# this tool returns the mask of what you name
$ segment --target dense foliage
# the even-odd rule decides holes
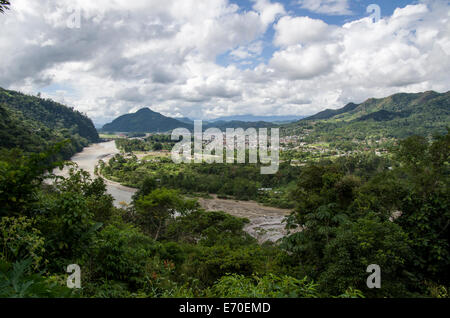
[[[154,134],[156,135],[151,135],[145,138],[135,138],[131,139],[121,138],[115,140],[116,145],[122,152],[129,153],[141,151],[146,151],[144,152],[152,151],[171,150],[178,141],[172,141],[170,135],[158,134]]]
[[[249,275],[256,273],[267,274],[277,267],[275,260],[280,252],[272,246],[262,247],[242,229],[246,222],[221,212],[203,212],[194,201],[184,199],[175,191],[150,186],[136,198],[135,205],[126,210],[115,209],[101,179],[92,180],[85,172],[72,169],[68,178],[57,177],[53,185],[42,185],[41,165],[35,164],[23,172],[31,175],[25,179],[15,173],[9,173],[10,183],[20,182],[34,200],[20,200],[19,205],[2,210],[0,229],[0,275],[6,279],[0,287],[1,296],[41,297],[94,296],[98,297],[167,296],[191,296],[212,295],[215,291],[210,289],[218,279],[230,273]],[[81,291],[68,293],[64,286],[64,268],[69,264],[79,264],[83,270],[83,287]],[[0,159],[6,173],[19,170],[24,166],[19,161],[16,167],[6,156]],[[0,193],[1,202],[13,202],[16,195],[4,187]],[[11,280],[25,283],[27,279],[32,279],[36,286],[28,284],[22,287],[10,284]],[[47,158],[44,154],[39,156],[45,164]],[[29,162],[36,160],[22,155]],[[45,177],[54,178],[51,174]]]
[[[170,157],[153,157],[139,161],[135,155],[127,158],[123,155],[117,155],[107,162],[100,162],[99,170],[105,177],[129,186],[139,188],[146,179],[158,180],[160,186],[177,189],[190,194],[217,194],[221,197],[232,197],[242,200],[255,200],[270,205],[285,208],[290,208],[294,206],[294,201],[289,191],[295,188],[295,184],[300,168],[292,166],[287,163],[281,163],[279,171],[273,175],[261,175],[261,165],[221,164],[175,164]],[[134,139],[123,147],[130,147],[130,144],[135,144]],[[118,144],[123,145],[119,139]]]
[[[71,140],[60,149],[60,156],[64,159],[69,159],[73,154],[82,150],[82,148],[92,142],[96,142],[100,139],[91,120],[84,115],[73,109],[57,103],[51,100],[22,94],[18,92],[6,90],[0,88],[0,148],[9,148],[17,147],[23,150],[36,153],[43,151],[52,145],[63,140]]]
[[[411,94],[403,93],[380,99],[370,99],[360,105],[351,103],[339,110],[327,110],[294,124],[283,126],[284,133],[288,135],[307,133],[309,140],[319,140],[332,142],[338,140],[363,140],[387,137],[400,138],[405,138],[412,135],[420,135],[426,137],[434,133],[444,133],[450,121],[450,110],[448,106],[450,101],[450,92],[443,93],[430,92]]]
[[[31,157],[22,154],[21,160],[11,162],[9,153],[2,154],[0,165],[11,183],[21,183],[27,198],[21,200],[13,188],[2,187],[0,198],[3,206],[0,225],[0,295],[7,297],[70,297],[74,296],[105,297],[409,297],[425,296],[446,297],[449,283],[448,270],[450,263],[448,234],[449,214],[449,166],[450,134],[435,138],[432,144],[423,137],[412,137],[401,142],[395,156],[390,162],[369,160],[365,157],[344,158],[334,161],[315,163],[301,168],[295,175],[297,184],[292,193],[298,206],[287,222],[290,228],[301,227],[302,231],[291,234],[284,238],[281,245],[266,243],[261,245],[242,229],[248,221],[220,212],[204,212],[194,200],[186,199],[175,190],[162,187],[155,179],[147,178],[136,195],[133,204],[124,210],[115,208],[101,178],[92,180],[87,173],[73,169],[67,178],[57,178],[53,185],[43,185],[43,169],[51,152]],[[64,287],[64,268],[69,264],[79,264],[83,271],[82,290],[72,291]],[[377,263],[382,269],[382,289],[368,289],[365,284],[367,276],[366,266]],[[239,170],[240,178],[254,178],[250,170]],[[205,166],[200,169],[223,169]]]
[[[450,215],[449,203],[450,199],[449,186],[450,168],[449,164],[450,146],[450,134],[434,139],[431,144],[423,137],[414,136],[402,141],[390,169],[377,168],[376,174],[369,167],[361,170],[352,166],[348,160],[311,165],[304,169],[300,176],[296,193],[298,204],[297,211],[290,216],[290,227],[302,226],[304,230],[285,238],[282,246],[291,253],[287,261],[292,262],[297,266],[299,275],[307,275],[315,279],[323,292],[342,292],[349,286],[363,290],[365,283],[365,273],[359,270],[369,264],[379,264],[383,270],[384,283],[382,289],[368,291],[365,295],[396,297],[424,295],[431,286],[449,286],[448,270],[450,263],[449,233]]]

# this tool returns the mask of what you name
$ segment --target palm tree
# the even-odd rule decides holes
[[[0,0],[0,13],[4,13],[4,11],[9,9],[10,3],[9,1],[5,0]]]

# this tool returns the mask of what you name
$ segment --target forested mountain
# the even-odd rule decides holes
[[[403,138],[413,135],[427,136],[436,133],[445,133],[446,129],[450,122],[450,92],[444,93],[439,93],[432,91],[414,94],[402,93],[379,99],[372,98],[360,104],[351,103],[339,110],[326,110],[299,122],[284,127],[287,134],[296,134],[307,128],[314,137],[325,137],[325,139],[332,139],[339,137],[350,139],[354,138],[363,140],[367,137],[384,137]]]
[[[349,103],[344,107],[340,109],[335,110],[329,109],[327,109],[314,115],[307,118],[305,119],[310,120],[315,120],[328,119],[340,114],[346,113],[351,111],[355,109],[358,105],[353,103]]]
[[[178,128],[190,128],[192,125],[173,118],[167,117],[148,108],[143,108],[135,113],[123,115],[119,117],[112,122],[103,126],[103,131],[120,132],[166,132]]]
[[[194,121],[184,118],[180,118],[178,119],[167,117],[148,108],[144,108],[133,114],[127,114],[119,117],[111,123],[104,126],[102,130],[106,132],[168,132],[177,128],[186,128],[192,130]],[[274,127],[273,123],[261,121],[256,122],[246,121],[238,121],[236,120],[228,121],[220,120],[222,121],[209,122],[203,121],[203,129],[213,128],[217,128],[224,130],[227,128],[241,128],[246,129],[251,127],[254,128],[263,128]]]
[[[193,122],[195,121],[187,117],[184,117],[180,118],[174,118],[184,123],[191,124],[195,123]]]
[[[17,147],[30,152],[38,152],[55,143],[67,139],[71,139],[71,144],[65,146],[62,151],[64,158],[67,158],[91,142],[97,142],[99,138],[98,134],[92,122],[88,117],[73,109],[48,99],[43,99],[38,97],[26,95],[15,91],[7,90],[0,88],[0,148],[12,148]]]

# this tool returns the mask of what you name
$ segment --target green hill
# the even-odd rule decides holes
[[[334,110],[327,110],[293,124],[283,126],[285,134],[297,134],[302,133],[306,130],[311,138],[320,138],[327,141],[332,141],[337,138],[348,139],[360,139],[385,137],[392,138],[403,138],[413,135],[428,136],[437,133],[446,133],[446,127],[450,126],[450,92],[444,93],[439,93],[432,91],[412,94],[404,93],[396,94],[385,98],[377,99],[372,98],[360,104],[349,104],[342,109]]]
[[[192,131],[194,122],[186,120],[186,118],[174,119],[153,111],[148,108],[144,108],[133,114],[127,114],[119,117],[111,123],[105,125],[101,130],[105,132],[143,132],[147,133],[152,132],[168,132],[177,128],[186,128]],[[227,128],[241,128],[245,129],[250,128],[266,128],[275,126],[275,124],[266,122],[222,121],[217,121],[213,122],[203,122],[203,129],[216,128],[223,130]]]
[[[328,109],[317,114],[313,116],[306,118],[308,120],[315,120],[328,119],[340,114],[346,113],[351,111],[355,109],[359,105],[352,103],[348,103],[344,108],[336,110]]]
[[[15,91],[7,90],[0,88],[0,148],[13,148],[17,147],[29,152],[37,152],[41,151],[50,145],[65,139],[71,139],[71,144],[67,145],[62,151],[62,155],[66,159],[90,143],[99,141],[99,136],[92,122],[88,117],[73,109],[48,99],[43,99],[38,97],[26,95]]]
[[[103,126],[102,130],[112,132],[166,132],[178,128],[191,128],[192,125],[163,115],[153,111],[148,108],[144,108],[132,114],[127,114],[119,117],[112,122]]]

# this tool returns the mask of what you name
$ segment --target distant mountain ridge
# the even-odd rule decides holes
[[[361,121],[369,120],[382,121],[389,121],[398,118],[405,118],[419,114],[432,113],[438,115],[448,116],[450,113],[450,103],[449,105],[450,92],[444,93],[439,93],[432,91],[420,93],[401,93],[378,99],[371,98],[360,104],[350,103],[341,109],[335,110],[327,110],[305,119],[309,120],[326,119],[331,119],[343,121],[350,121],[354,120]]]
[[[102,131],[109,132],[146,132],[144,133],[168,132],[177,128],[186,128],[193,131],[194,125],[194,121],[188,118],[173,118],[165,116],[159,113],[155,112],[148,108],[143,108],[135,113],[123,115],[119,117],[112,122],[103,126]],[[269,128],[275,126],[273,123],[261,121],[250,122],[233,120],[227,121],[222,120],[213,122],[203,121],[203,129],[214,128],[224,129],[229,128],[241,128],[245,129],[250,128]]]
[[[346,113],[355,109],[358,105],[353,103],[349,103],[344,107],[340,109],[335,110],[329,109],[327,109],[316,114],[312,116],[306,118],[306,120],[315,120],[328,119],[340,114]]]
[[[135,113],[123,115],[119,117],[110,123],[103,126],[102,131],[121,132],[146,132],[150,133],[161,132],[166,132],[178,128],[191,128],[192,125],[173,118],[167,117],[148,108],[142,108]]]
[[[428,91],[420,93],[401,93],[378,99],[371,98],[360,104],[351,103],[340,109],[334,110],[328,109],[317,114],[304,119],[294,124],[284,126],[286,131],[295,132],[297,128],[313,125],[314,129],[312,134],[317,135],[341,136],[362,139],[366,136],[372,135],[402,138],[412,135],[427,135],[437,133],[445,133],[446,127],[450,126],[450,92],[442,93]]]
[[[279,122],[253,121],[262,117],[250,115],[229,116],[203,122],[203,129],[215,127],[223,130],[227,128],[264,128],[279,127],[293,134],[299,133],[295,127],[315,125],[315,134],[327,134],[345,135],[349,138],[357,137],[363,139],[368,135],[373,134],[380,136],[388,136],[401,138],[414,134],[424,135],[436,132],[444,132],[450,121],[450,92],[440,93],[429,91],[422,93],[401,93],[380,99],[371,98],[360,104],[350,103],[340,109],[335,110],[327,109],[317,114],[293,123],[283,124]],[[103,127],[103,131],[126,132],[167,132],[177,128],[193,129],[193,120],[186,118],[170,118],[146,108],[135,113],[121,116]],[[274,120],[287,118],[291,116],[261,116],[265,118]],[[237,119],[248,119],[250,121],[233,120]]]
[[[183,118],[173,118],[184,123],[190,124],[194,124],[194,120],[191,119],[186,117],[181,117]]]
[[[217,119],[208,120],[208,122],[219,122],[217,121],[224,122],[230,121],[251,122],[267,122],[271,123],[292,122],[297,121],[304,118],[304,116],[257,116],[249,114],[245,115],[238,115],[222,117],[216,118]]]

